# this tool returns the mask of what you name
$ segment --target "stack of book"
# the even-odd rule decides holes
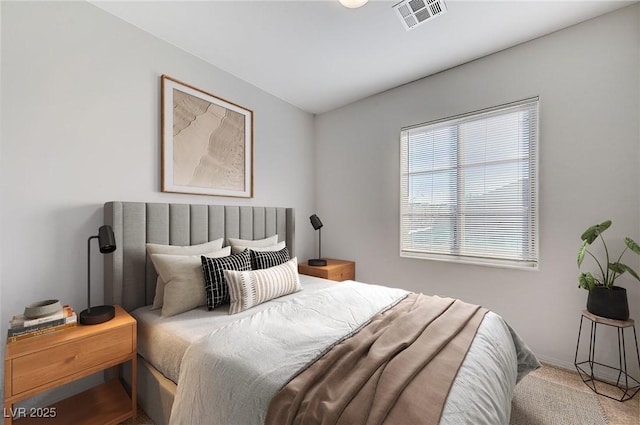
[[[76,314],[70,306],[64,305],[61,310],[52,314],[43,317],[35,318],[29,318],[23,315],[17,315],[12,318],[9,324],[7,343],[12,343],[31,338],[55,332],[77,326],[77,318]]]

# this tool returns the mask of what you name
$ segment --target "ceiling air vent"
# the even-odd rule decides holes
[[[443,14],[447,11],[444,0],[403,0],[393,6],[398,16],[402,22],[406,30],[411,30],[424,23],[434,18]]]

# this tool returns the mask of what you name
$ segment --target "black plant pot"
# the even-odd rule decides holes
[[[610,289],[603,287],[595,287],[589,291],[587,303],[587,310],[592,313],[599,316],[619,320],[627,320],[629,317],[629,311],[626,288],[614,286]]]

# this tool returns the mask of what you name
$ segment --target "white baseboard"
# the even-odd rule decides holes
[[[557,359],[550,357],[540,355],[536,355],[536,356],[540,362],[544,363],[560,368],[569,370],[575,372],[576,370],[573,362],[570,363],[562,360]]]

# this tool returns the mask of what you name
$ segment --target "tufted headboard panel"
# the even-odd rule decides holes
[[[146,254],[145,243],[151,243],[178,245],[191,245],[203,243],[223,237],[227,246],[227,238],[260,239],[277,234],[279,241],[285,241],[292,257],[295,255],[295,240],[294,209],[290,208],[155,203],[113,201],[104,204],[104,223],[112,226],[116,239],[117,249],[111,254],[105,254],[104,273],[104,299],[106,304],[118,304],[128,311],[152,303],[154,295],[157,275],[153,266]]]

